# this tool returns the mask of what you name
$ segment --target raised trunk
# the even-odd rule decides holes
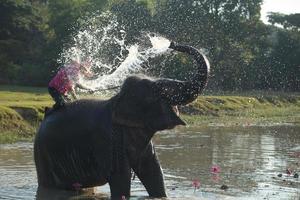
[[[184,45],[178,45],[173,42],[171,42],[170,48],[180,52],[183,52],[193,56],[197,63],[197,71],[190,81],[180,81],[168,79],[161,79],[157,81],[157,84],[160,89],[160,95],[165,99],[172,105],[184,105],[194,101],[197,97],[203,90],[206,85],[208,79],[209,67],[209,63],[205,56],[201,53],[195,48],[190,46]]]
[[[184,45],[179,45],[173,42],[172,41],[169,48],[173,49],[177,51],[186,53],[192,56],[196,61],[198,66],[197,71],[191,81],[194,90],[195,89],[196,89],[198,94],[200,94],[203,90],[207,83],[210,66],[208,61],[206,57],[199,51],[195,48],[190,46]]]

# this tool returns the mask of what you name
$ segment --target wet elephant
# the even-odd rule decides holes
[[[150,197],[165,197],[166,195],[162,170],[153,145],[151,139],[157,131],[173,128],[178,125],[186,125],[178,116],[177,105],[184,105],[196,99],[206,85],[209,69],[209,65],[205,57],[195,48],[188,46],[178,45],[172,42],[170,48],[191,55],[197,62],[197,69],[190,81],[181,81],[169,79],[154,79],[134,76],[127,78],[121,88],[120,92],[108,100],[81,100],[73,102],[45,117],[36,136],[34,146],[34,155],[39,187],[72,190],[103,185],[109,183],[112,198],[130,197],[131,169],[143,183]]]

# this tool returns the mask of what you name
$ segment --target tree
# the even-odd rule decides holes
[[[198,1],[172,0],[57,0],[48,1],[44,0],[1,0],[0,8],[0,82],[9,83],[13,82],[45,85],[47,80],[52,76],[50,72],[56,70],[58,66],[57,60],[65,47],[72,45],[72,39],[76,33],[84,27],[84,21],[92,16],[98,16],[102,10],[108,9],[116,16],[118,23],[118,35],[125,30],[127,44],[132,44],[141,39],[145,32],[155,32],[179,43],[190,45],[202,50],[208,57],[212,66],[211,73],[210,89],[217,90],[241,90],[264,89],[299,91],[299,51],[300,46],[299,41],[300,13],[285,15],[278,13],[269,13],[269,21],[273,25],[265,25],[260,20],[260,11],[262,0],[229,1],[225,0]],[[180,53],[171,57],[161,57],[150,60],[149,73],[166,77],[179,78],[189,77],[189,73],[193,66],[193,62]],[[104,49],[100,54],[111,60],[115,60],[114,55],[119,54],[120,49],[113,47]]]
[[[276,25],[275,24],[283,26],[286,29],[299,30],[300,28],[300,13],[298,13],[287,15],[279,13],[274,12],[270,12],[267,17],[268,17],[268,23],[269,21],[272,25]]]
[[[69,39],[79,26],[78,19],[89,14],[101,9],[106,5],[106,1],[88,0],[53,0],[49,1],[41,0],[26,0],[22,1],[16,0],[3,0],[0,4],[0,55],[1,59],[0,64],[0,82],[9,83],[38,84],[46,85],[47,80],[49,80],[51,73],[57,66],[57,59],[64,45],[68,44]]]
[[[266,33],[261,31],[259,35],[256,34],[261,26],[260,17],[260,6],[263,0],[233,1],[216,0],[210,1],[194,1],[172,0],[167,0],[162,3],[157,1],[157,10],[154,16],[155,25],[155,30],[164,35],[181,43],[189,44],[204,50],[208,56],[212,65],[212,81],[214,84],[209,85],[215,89],[230,90],[236,89],[251,88],[251,84],[247,84],[252,76],[255,59],[258,55],[257,47],[255,42]]]
[[[48,5],[50,16],[49,25],[51,29],[53,29],[54,36],[49,48],[50,54],[56,61],[58,59],[59,55],[62,51],[62,49],[68,45],[72,45],[71,40],[72,35],[78,31],[80,26],[79,19],[84,19],[84,17],[91,15],[95,12],[101,11],[105,6],[107,2],[106,0],[96,1],[98,0],[51,0]],[[55,69],[57,67],[57,63],[53,63]]]
[[[111,7],[111,11],[117,16],[117,20],[119,24],[123,26],[126,33],[127,33],[127,37],[126,40],[131,43],[134,43],[140,36],[143,31],[151,31],[153,26],[152,17],[150,12],[147,7],[147,3],[144,1],[129,0],[127,1],[120,1],[122,2],[115,1],[110,5]]]
[[[45,35],[43,32],[43,18],[39,16],[39,11],[34,7],[30,1],[4,0],[0,2],[0,50],[1,61],[0,66],[1,73],[0,78],[1,82],[14,82],[19,79],[26,79],[23,72],[26,72],[26,64],[35,65],[40,61],[41,52],[44,44],[45,44]]]

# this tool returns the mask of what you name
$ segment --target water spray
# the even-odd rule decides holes
[[[126,45],[126,37],[127,33],[124,31],[124,27],[117,22],[116,17],[109,13],[105,13],[98,16],[96,16],[88,20],[78,32],[73,39],[74,46],[65,49],[61,54],[60,62],[69,62],[74,58],[80,62],[84,62],[87,58],[90,62],[92,70],[98,75],[92,80],[86,79],[83,77],[80,78],[80,83],[96,92],[117,89],[129,75],[145,72],[144,64],[148,62],[149,58],[153,58],[168,52],[170,44],[169,40],[153,33],[142,33],[142,38],[138,40],[139,42],[130,45]],[[103,23],[99,23],[100,19],[102,19]],[[107,52],[113,52],[110,54]]]

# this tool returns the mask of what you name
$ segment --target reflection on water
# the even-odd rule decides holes
[[[300,199],[300,179],[292,177],[295,172],[300,172],[300,126],[275,126],[273,127],[248,127],[232,128],[220,127],[198,128],[179,128],[171,131],[167,131],[157,134],[154,139],[161,163],[164,170],[167,191],[170,199],[286,199]],[[0,145],[0,199],[92,199],[107,199],[109,195],[109,189],[108,185],[96,189],[96,194],[84,194],[65,192],[59,192],[51,190],[37,190],[36,174],[32,154],[32,143],[19,143],[10,145]],[[131,189],[134,199],[144,199],[147,194],[144,188],[138,180],[134,180]],[[221,172],[215,175],[209,172],[212,165],[220,166]],[[192,180],[200,180],[200,189],[193,189]],[[285,171],[289,168],[294,171],[289,177]],[[224,185],[228,186],[227,191],[220,188]],[[277,176],[282,173],[282,177]]]

